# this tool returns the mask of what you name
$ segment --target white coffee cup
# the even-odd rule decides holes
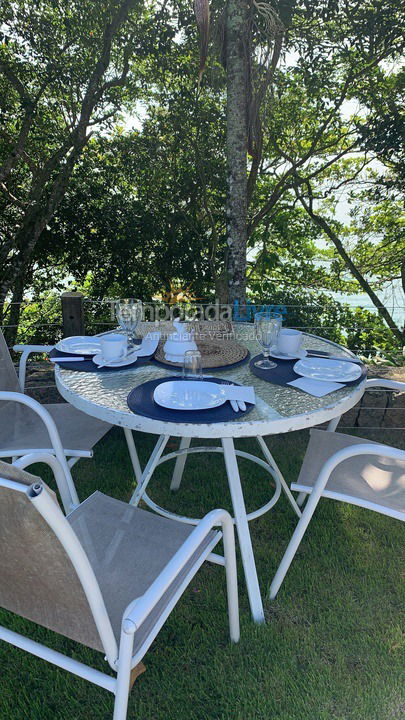
[[[101,352],[103,360],[107,362],[123,360],[127,354],[127,336],[122,334],[114,333],[113,333],[100,337]]]
[[[292,355],[296,354],[299,350],[302,342],[302,332],[292,329],[284,328],[278,333],[277,349],[280,354]]]

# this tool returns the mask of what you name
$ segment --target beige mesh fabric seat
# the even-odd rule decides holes
[[[53,452],[52,446],[47,428],[39,421],[37,413],[26,406],[10,403],[0,403],[0,457],[19,456],[38,449],[42,449],[48,452]],[[57,428],[66,457],[78,458],[83,457],[91,457],[93,448],[109,430],[112,426],[83,413],[67,403],[54,403],[42,405],[49,413]]]
[[[333,470],[322,493],[324,497],[340,500],[344,499],[356,505],[365,506],[369,504],[370,508],[389,515],[405,513],[405,461],[376,453],[372,454],[353,456],[342,462]],[[311,493],[318,477],[326,461],[337,452],[346,448],[353,448],[366,443],[380,447],[378,443],[349,435],[312,429],[310,439],[298,479],[290,488],[302,492]]]
[[[81,457],[92,457],[92,447],[110,430],[111,425],[86,415],[67,403],[39,404],[24,394],[25,365],[26,357],[24,359],[21,378],[18,378],[3,335],[0,330],[0,457],[16,457],[38,450],[49,452],[56,452],[49,430],[49,425],[56,426],[64,455],[69,457],[69,468]],[[30,346],[25,351],[26,355],[34,348],[44,351],[49,346]],[[38,408],[42,408],[42,412],[39,417]],[[46,415],[48,424],[43,420]]]
[[[0,330],[0,457],[18,456],[26,453],[32,449],[40,449],[55,452],[55,444],[49,444],[49,424],[55,423],[64,453],[69,459],[67,464],[70,468],[82,457],[91,457],[93,448],[112,426],[107,423],[85,414],[67,403],[46,404],[42,406],[49,413],[47,425],[43,417],[43,424],[38,421],[38,404],[23,402],[24,408],[15,404],[12,410],[9,402],[4,413],[2,399],[12,399],[1,397],[1,391],[20,393],[24,391],[27,359],[31,353],[47,353],[53,349],[53,345],[15,345],[13,349],[21,354],[18,379],[4,338]],[[132,465],[137,482],[140,480],[142,473],[132,431],[124,427],[124,433]],[[14,400],[21,403],[22,399],[16,396]]]
[[[233,521],[225,510],[214,510],[193,527],[152,514],[96,492],[65,518],[55,496],[41,480],[21,469],[37,459],[32,455],[19,459],[14,466],[0,461],[0,606],[45,627],[103,653],[116,677],[103,673],[5,628],[0,626],[0,639],[22,648],[109,690],[115,695],[113,720],[126,720],[131,675],[192,578],[206,559],[219,559],[211,552],[223,536],[225,557],[220,559],[226,570],[230,632],[233,642],[239,640],[239,623]],[[59,460],[49,454],[48,461],[54,470]],[[57,479],[63,484],[65,477],[61,471]]]
[[[327,431],[313,429],[298,479],[290,488],[299,491],[301,500],[309,495],[305,508],[270,587],[270,599],[275,598],[321,497],[325,497],[350,503],[369,509],[399,520],[405,521],[405,451],[364,439],[334,432],[340,418],[336,418],[330,424]],[[368,388],[381,387],[392,390],[405,391],[405,383],[381,380],[371,380],[367,382]]]

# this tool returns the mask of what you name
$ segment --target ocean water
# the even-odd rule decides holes
[[[399,327],[405,326],[405,298],[400,281],[393,281],[383,290],[376,293],[383,302]],[[324,292],[339,301],[347,304],[352,307],[360,307],[369,310],[370,312],[377,313],[377,310],[371,301],[367,294],[347,294],[338,292],[324,291]]]
[[[405,326],[405,295],[402,288],[401,280],[397,279],[387,283],[383,289],[375,292],[382,301],[399,327]],[[360,307],[368,310],[377,314],[377,310],[366,293],[348,294],[341,292],[335,292],[327,290],[322,291],[339,301],[347,304],[352,307]],[[328,267],[330,261],[324,260],[316,260],[314,264],[326,268]],[[324,243],[318,242],[319,246],[326,247]],[[347,279],[352,276],[347,272]]]

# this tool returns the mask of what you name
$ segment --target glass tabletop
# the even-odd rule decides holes
[[[313,415],[312,419],[300,422],[289,429],[314,425],[324,421],[324,411],[328,409],[336,409],[335,414],[328,413],[329,417],[337,416],[348,409],[357,402],[364,389],[364,382],[359,385],[344,387],[319,399],[294,388],[276,385],[258,378],[250,370],[248,362],[239,366],[220,371],[214,370],[207,373],[245,385],[254,386],[256,397],[256,406],[249,414],[225,425],[248,426],[246,434],[250,435],[254,434],[252,425],[267,425],[279,420]],[[127,405],[127,395],[135,387],[149,380],[177,374],[176,370],[149,364],[122,370],[118,372],[88,373],[56,368],[57,383],[62,395],[71,403],[91,414],[102,419],[119,424],[140,428],[122,418],[118,421],[116,413],[133,415]],[[340,346],[313,335],[304,334],[303,348],[332,353],[336,357],[352,357],[352,353]],[[253,324],[239,323],[235,325],[236,340],[246,346],[253,357],[260,352],[255,339]],[[153,323],[142,323],[141,334],[157,329]],[[149,423],[145,422],[145,430],[150,433]],[[244,431],[237,431],[237,436],[244,436]],[[103,413],[103,409],[112,411],[112,413]],[[137,415],[138,420],[148,420]],[[285,422],[279,426],[285,428]],[[269,433],[276,430],[267,429]]]

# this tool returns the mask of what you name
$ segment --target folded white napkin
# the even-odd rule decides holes
[[[155,332],[149,332],[142,340],[141,344],[134,348],[132,352],[136,353],[138,357],[148,356],[154,353],[158,345],[161,333],[157,331]]]
[[[302,390],[307,393],[317,397],[322,397],[345,386],[342,383],[321,381],[303,377],[287,383],[287,384]]]
[[[253,387],[249,386],[220,385],[221,389],[225,390],[226,395],[229,400],[237,400],[255,404],[255,392]]]

